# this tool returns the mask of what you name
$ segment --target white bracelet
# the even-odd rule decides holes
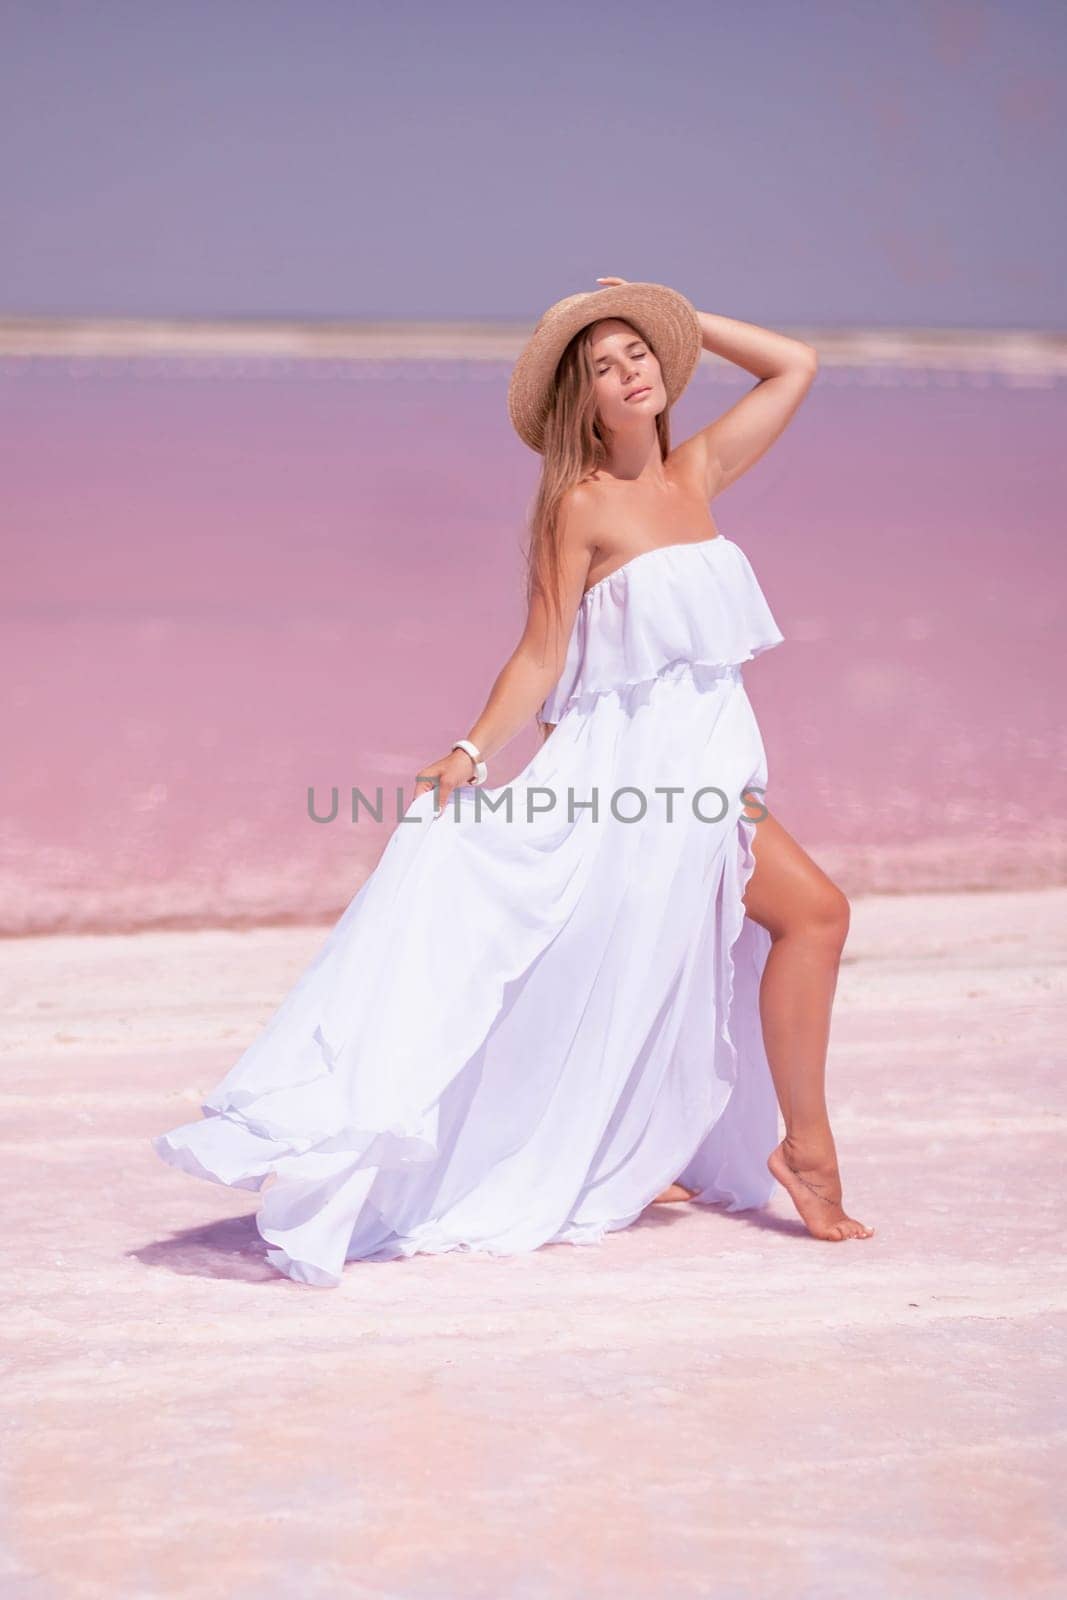
[[[474,776],[469,780],[472,785],[484,784],[487,777],[487,765],[481,758],[480,751],[470,740],[460,739],[453,744],[452,749],[463,749],[471,758],[475,765]]]

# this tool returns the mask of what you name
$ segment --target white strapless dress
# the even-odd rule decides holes
[[[777,1105],[763,1043],[757,996],[771,936],[745,914],[742,895],[755,864],[752,843],[768,778],[763,744],[740,665],[783,639],[744,551],[723,536],[642,552],[592,587],[581,600],[561,677],[537,715],[555,729],[510,785],[458,788],[437,818],[430,790],[411,801],[368,877],[271,1019],[202,1104],[203,1117],[151,1140],[163,1160],[200,1178],[263,1193],[256,1221],[273,1265],[302,1285],[337,1286],[346,1260],[381,1260],[461,1249],[508,1256],[552,1242],[590,1244],[631,1223],[672,1180],[733,1211],[765,1204],[775,1187],[765,1161],[778,1139]]]

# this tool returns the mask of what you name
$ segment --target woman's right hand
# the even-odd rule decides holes
[[[435,816],[441,814],[453,790],[458,786],[469,783],[474,775],[474,761],[462,748],[451,752],[447,755],[420,768],[414,791],[413,800],[436,786],[437,792],[434,812]]]

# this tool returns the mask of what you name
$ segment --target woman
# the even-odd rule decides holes
[[[706,507],[779,436],[813,382],[817,356],[807,344],[694,309],[676,290],[610,278],[605,289],[560,300],[541,317],[510,378],[508,412],[522,440],[545,457],[529,547],[526,627],[468,735],[420,772],[409,808],[368,877],[299,981],[192,1122],[152,1141],[161,1158],[202,1178],[266,1192],[256,1221],[272,1264],[299,1283],[335,1287],[345,1262],[463,1249],[513,1255],[550,1242],[596,1243],[658,1200],[758,1207],[781,1182],[812,1236],[833,1242],[874,1233],[845,1213],[823,1086],[831,1007],[850,914],[846,898],[757,800],[768,778],[761,737],[742,679],[742,663],[783,639],[741,547],[718,533]],[[672,451],[668,417],[705,347],[758,375],[759,383],[721,417]],[[536,714],[547,732],[541,748],[510,786],[485,788],[486,762]]]

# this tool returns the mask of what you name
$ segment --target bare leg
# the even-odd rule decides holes
[[[754,854],[757,861],[745,894],[746,913],[770,932],[772,940],[760,989],[760,1013],[767,1056],[787,1133],[767,1161],[771,1173],[786,1189],[809,1231],[817,1238],[834,1241],[871,1236],[874,1230],[848,1216],[843,1208],[841,1183],[825,1097],[825,1066],[840,959],[849,928],[850,906],[845,896],[774,817],[768,814],[755,826]]]

